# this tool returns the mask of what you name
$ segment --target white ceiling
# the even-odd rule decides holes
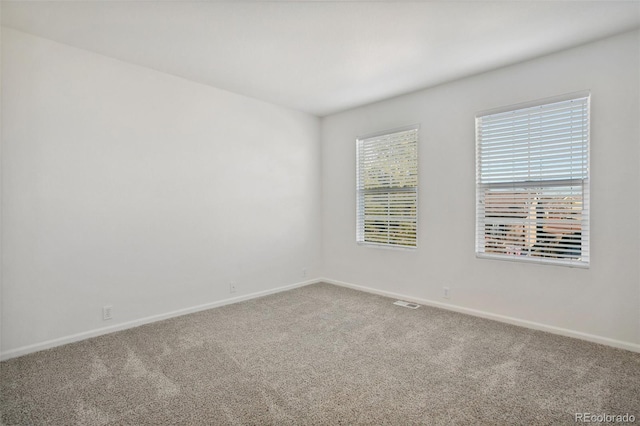
[[[206,84],[321,116],[546,54],[635,28],[640,27],[640,1],[513,1],[491,2],[479,1],[381,2],[307,1],[303,2],[191,1],[6,1],[2,1],[2,25]]]

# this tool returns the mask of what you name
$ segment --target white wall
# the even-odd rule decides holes
[[[317,118],[11,30],[2,31],[2,244],[1,353],[6,357],[150,317],[230,298],[228,281],[237,281],[239,297],[303,281],[301,268],[307,268],[307,277],[325,276],[333,280],[452,305],[635,344],[640,344],[640,143],[639,34],[630,33],[507,68],[327,117],[320,124]],[[585,89],[592,91],[592,264],[589,270],[476,259],[474,253],[474,115],[479,111]],[[358,135],[414,123],[421,123],[419,249],[415,251],[371,249],[355,244],[355,139]],[[101,321],[101,307],[113,304],[114,320]],[[452,288],[451,300],[441,299],[443,285]]]
[[[636,345],[640,343],[639,202],[639,75],[639,33],[633,32],[530,61],[327,117],[322,121],[323,171],[323,251],[325,276],[337,281],[437,302],[447,302],[453,306],[569,330]],[[477,259],[474,252],[475,178],[474,117],[478,111],[574,92],[587,89],[592,93],[591,175],[592,179],[591,266],[589,270],[481,259]],[[357,136],[414,123],[421,123],[419,151],[419,248],[414,251],[376,249],[359,246],[355,243],[355,140]],[[442,299],[443,286],[451,287],[451,300]]]
[[[5,28],[2,41],[3,131],[3,226],[2,351],[6,356],[43,347],[42,343],[152,316],[230,298],[229,281],[237,282],[239,296],[305,281],[301,270],[307,267],[307,277],[320,276],[320,171],[319,118],[300,113]],[[102,321],[102,305],[113,305],[114,320]]]
[[[1,103],[2,95],[2,85],[0,84],[0,352],[1,354],[2,342],[2,303],[3,297],[2,295],[3,279],[1,259],[2,259],[2,201],[3,196],[1,190],[2,186],[2,132],[3,134],[2,125],[2,112],[1,108],[2,102]],[[2,59],[0,54],[0,83],[2,78]],[[2,50],[2,33],[0,30],[0,53]],[[2,17],[2,3],[0,0],[0,22]]]

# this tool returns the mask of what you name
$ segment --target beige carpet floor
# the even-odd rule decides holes
[[[391,299],[326,284],[316,284],[294,290],[135,328],[5,361],[0,364],[0,404],[5,425],[159,425],[163,424],[206,425],[364,425],[574,424],[574,413],[633,414],[640,423],[640,354],[428,307],[413,310],[393,305]]]

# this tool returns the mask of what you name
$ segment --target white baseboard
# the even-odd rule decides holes
[[[335,280],[327,278],[323,278],[319,281],[370,293],[420,304],[444,309],[474,316],[493,320],[501,322],[550,333],[579,339],[605,345],[640,353],[640,344],[622,341],[563,328],[543,324],[535,322],[473,309],[434,301],[401,294],[387,291],[379,290],[359,285]]]
[[[336,285],[383,296],[435,307],[532,329],[588,341],[640,353],[640,345],[635,343],[627,342],[539,323],[458,306],[377,289],[327,278],[318,278],[279,287],[272,289],[231,298],[165,313],[88,331],[14,349],[0,353],[0,360],[5,360],[74,342],[135,327],[146,324],[201,311],[257,298],[320,282]]]
[[[0,353],[0,362],[5,360],[74,342],[135,327],[146,324],[205,310],[236,303],[269,295],[320,282],[320,278],[305,281],[283,286],[276,288],[235,297],[191,307],[177,310],[170,312],[146,317],[135,320],[122,323],[107,327],[100,328],[38,343],[21,347]]]

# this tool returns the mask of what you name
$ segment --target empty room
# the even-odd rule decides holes
[[[467,425],[640,424],[640,1],[0,1],[1,150],[0,417],[1,425]]]

